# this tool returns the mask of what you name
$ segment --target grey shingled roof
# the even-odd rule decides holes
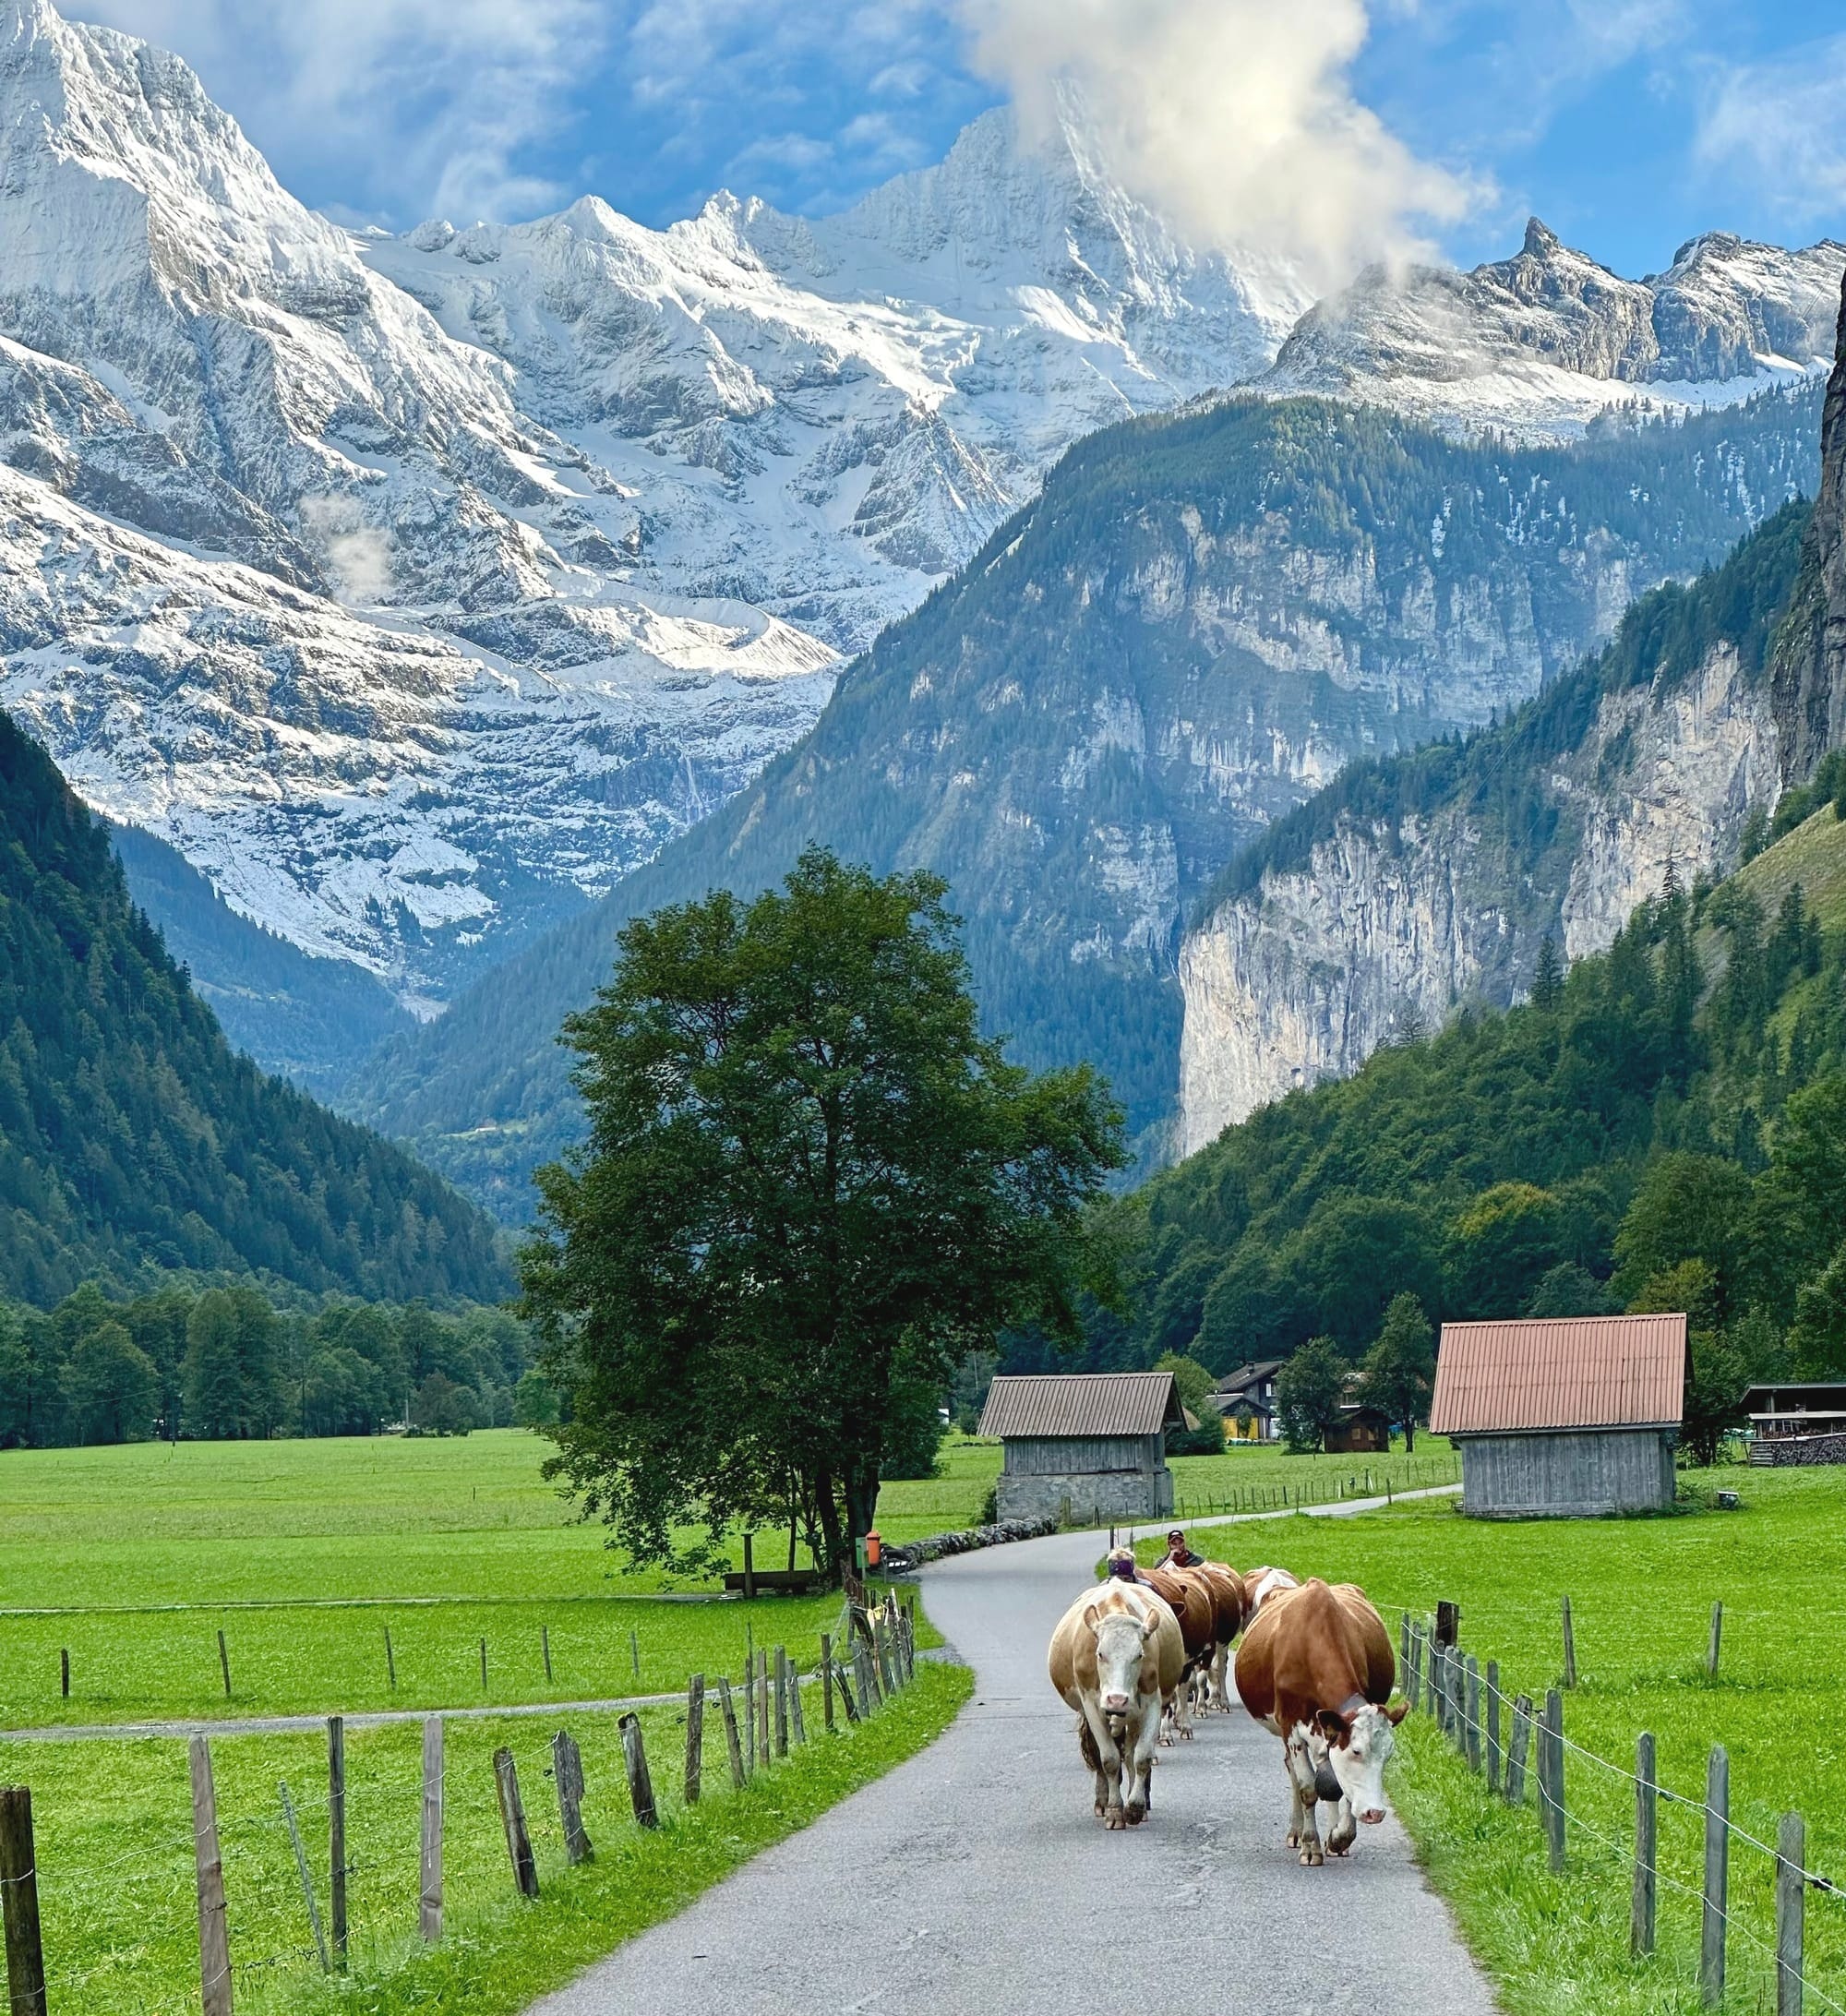
[[[1000,1376],[993,1379],[979,1431],[982,1436],[1016,1439],[1148,1435],[1182,1423],[1182,1415],[1170,1373],[1148,1373]]]

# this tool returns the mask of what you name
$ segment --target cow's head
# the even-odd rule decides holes
[[[1094,1602],[1084,1612],[1085,1622],[1095,1636],[1099,1704],[1107,1715],[1127,1714],[1140,1688],[1145,1647],[1157,1629],[1157,1621],[1127,1607],[1105,1611]]]
[[[1315,1718],[1315,1730],[1327,1743],[1329,1762],[1342,1792],[1361,1821],[1375,1825],[1384,1818],[1383,1772],[1395,1748],[1395,1728],[1408,1710],[1408,1704],[1400,1701],[1382,1708],[1368,1702],[1348,1711],[1322,1710]]]

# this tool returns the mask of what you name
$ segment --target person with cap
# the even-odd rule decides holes
[[[1120,1545],[1109,1554],[1107,1566],[1109,1578],[1131,1582],[1141,1582],[1133,1549]]]
[[[1167,1535],[1169,1551],[1167,1557],[1159,1564],[1162,1567],[1189,1568],[1204,1565],[1205,1558],[1190,1549],[1184,1530],[1176,1527]]]

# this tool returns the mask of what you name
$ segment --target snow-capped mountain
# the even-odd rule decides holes
[[[1713,232],[1682,246],[1667,271],[1636,282],[1622,279],[1561,241],[1534,217],[1517,256],[1467,271],[1420,265],[1396,274],[1376,266],[1303,317],[1258,385],[1276,393],[1313,392],[1386,404],[1437,423],[1495,426],[1532,439],[1568,438],[1613,404],[1672,412],[1738,401],[1767,386],[1828,368],[1846,246],[1829,240],[1792,251]]]
[[[1025,149],[1010,111],[989,112],[963,133],[941,164],[886,184],[843,214],[810,222],[721,193],[694,219],[653,232],[591,197],[533,223],[458,230],[443,221],[364,245],[366,261],[430,309],[450,334],[506,362],[520,403],[637,493],[642,531],[634,578],[680,594],[740,595],[854,650],[968,558],[1073,440],[1101,426],[1248,378],[1265,365],[1309,300],[1297,275],[1273,262],[1196,253],[1109,182],[1073,107],[1048,147]]]
[[[957,565],[1077,435],[1260,368],[1305,301],[1289,274],[1195,255],[1107,184],[1071,127],[1049,152],[1024,149],[1006,116],[980,121],[945,162],[814,226],[725,196],[669,233],[642,231],[593,198],[535,224],[359,239],[298,204],[184,63],[122,34],[64,21],[45,0],[0,1],[0,702],[26,719],[93,804],[175,843],[234,906],[311,951],[358,961],[423,1011],[716,805],[816,718],[838,659]]]
[[[526,937],[614,883],[814,722],[840,663],[964,561],[1079,437],[1266,372],[1265,386],[1399,397],[1433,386],[1460,416],[1519,423],[1532,373],[1578,414],[1670,369],[1707,375],[1728,398],[1804,354],[1814,293],[1840,247],[1796,254],[1701,239],[1660,282],[1623,283],[1539,234],[1503,269],[1361,282],[1335,313],[1314,309],[1286,264],[1194,249],[1113,184],[1073,102],[1046,143],[1027,145],[1005,111],[975,121],[937,167],[895,179],[837,217],[805,221],[725,194],[665,232],[640,227],[593,197],[537,222],[354,235],[303,208],[182,62],[118,32],[64,22],[46,0],[0,0],[0,703],[27,721],[92,803],[178,846],[234,906],[308,950],[358,962],[426,1013]]]

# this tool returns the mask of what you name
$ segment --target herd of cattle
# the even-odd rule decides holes
[[[1150,1779],[1157,1746],[1192,1738],[1194,1713],[1233,1710],[1225,1683],[1234,1644],[1236,1693],[1249,1714],[1282,1739],[1291,1803],[1288,1842],[1303,1865],[1321,1866],[1325,1857],[1315,1810],[1323,1801],[1336,1809],[1325,1849],[1343,1856],[1354,1843],[1359,1824],[1383,1821],[1383,1775],[1406,1704],[1390,1702],[1396,1666],[1388,1633],[1375,1609],[1358,1587],[1299,1580],[1283,1568],[1259,1567],[1244,1573],[1197,1559],[1138,1570],[1124,1549],[1110,1557],[1109,1581],[1077,1597],[1053,1633],[1049,1658],[1051,1683],[1078,1715],[1079,1752],[1095,1777],[1097,1813],[1111,1830],[1139,1824],[1151,1811]]]

